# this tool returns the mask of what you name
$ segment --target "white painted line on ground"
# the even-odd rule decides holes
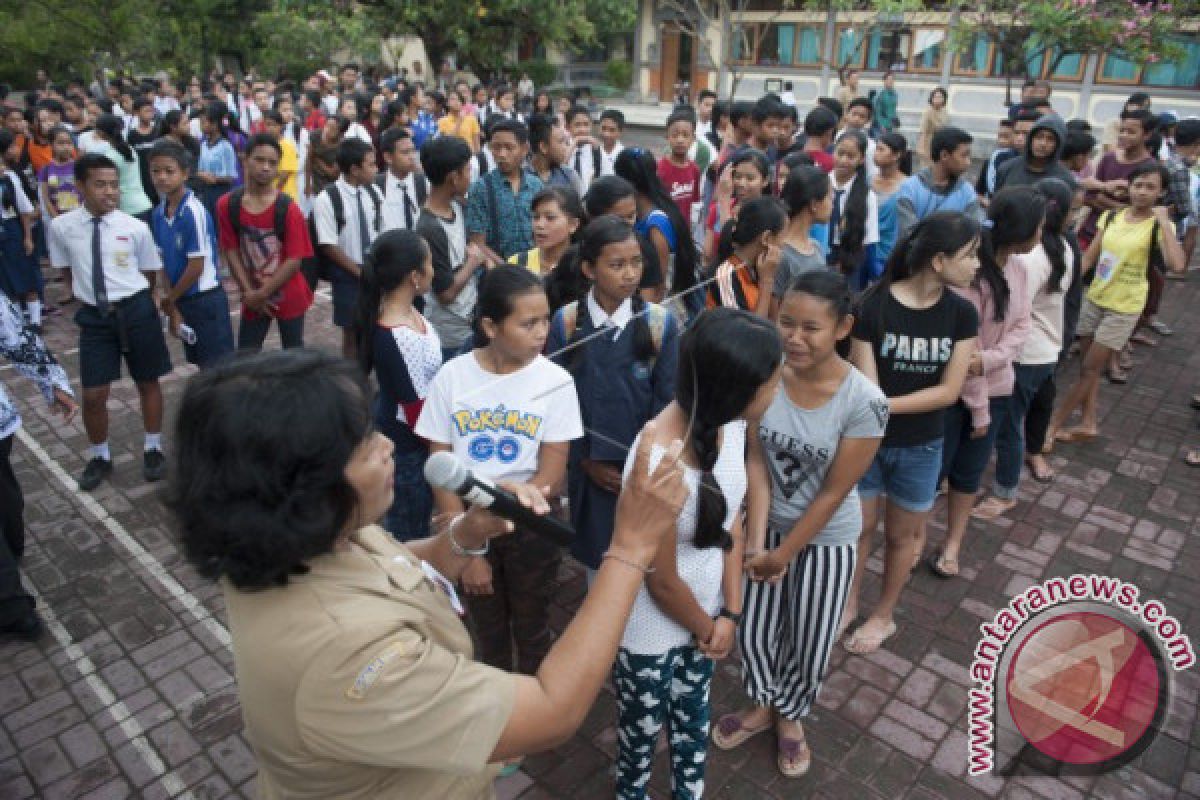
[[[157,776],[163,787],[172,797],[194,800],[194,796],[174,770],[168,770],[145,735],[145,731],[126,705],[99,674],[95,665],[87,654],[75,643],[44,600],[34,589],[31,593],[38,601],[39,612],[47,629],[62,648],[69,661],[85,680],[93,694],[120,728],[150,771]]]
[[[199,600],[186,589],[139,543],[124,528],[95,498],[80,489],[74,479],[23,429],[18,429],[17,436],[22,443],[60,483],[68,494],[74,495],[87,511],[109,530],[111,534],[133,557],[136,563],[142,567],[210,633],[219,642],[228,648],[231,644],[231,637],[225,626],[215,619]]]

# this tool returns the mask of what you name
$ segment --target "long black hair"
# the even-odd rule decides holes
[[[764,178],[764,185],[763,194],[770,194],[772,173],[771,162],[766,154],[756,148],[743,148],[732,157],[724,168],[729,170],[732,177],[732,170],[742,164],[752,164],[755,168]]]
[[[1045,215],[1045,201],[1042,195],[1029,186],[1005,187],[997,192],[989,204],[988,213],[989,224],[985,224],[981,233],[979,250],[980,268],[976,275],[975,285],[987,284],[992,294],[994,305],[994,320],[1000,322],[1006,317],[1011,291],[1003,271],[1005,264],[1000,263],[997,255],[1000,250],[1028,242],[1035,234]]]
[[[898,158],[897,165],[898,170],[905,175],[912,175],[913,154],[908,145],[907,139],[901,134],[894,131],[882,133],[877,142],[887,145],[890,150],[896,153]]]
[[[788,216],[782,203],[773,195],[763,195],[741,204],[737,211],[735,219],[727,222],[723,227],[714,263],[710,266],[714,269],[729,258],[737,247],[751,243],[765,233],[769,232],[778,234],[787,226]]]
[[[882,280],[876,286],[881,287],[911,278],[931,266],[935,255],[953,255],[980,238],[981,227],[973,217],[958,211],[938,211],[919,221],[905,236],[899,239],[888,260]]]
[[[719,547],[727,551],[732,545],[732,539],[725,526],[728,504],[712,473],[719,454],[718,437],[721,427],[739,417],[749,405],[758,391],[778,370],[782,361],[782,344],[776,327],[769,321],[746,311],[728,308],[717,308],[702,312],[680,341],[675,399],[689,418],[689,438],[686,443],[697,459],[702,476],[698,490],[694,543],[697,548]]]
[[[855,173],[852,186],[843,204],[843,209],[840,216],[839,247],[839,263],[844,272],[849,273],[856,271],[861,262],[867,225],[869,182],[867,176],[866,158],[868,151],[868,138],[862,131],[847,130],[841,140],[852,140],[858,148],[863,158]]]
[[[482,320],[486,318],[499,324],[513,312],[515,297],[525,294],[544,291],[540,278],[526,268],[511,264],[504,264],[487,271],[479,281],[478,297],[472,320],[473,334],[473,347],[478,348],[486,347],[490,341],[482,328]]]
[[[358,360],[365,374],[370,375],[374,365],[374,337],[384,295],[400,286],[413,273],[423,269],[430,252],[425,240],[416,232],[394,228],[377,237],[366,254],[362,267],[357,311]]]
[[[658,178],[655,158],[649,151],[635,147],[622,150],[615,160],[614,172],[631,183],[639,194],[643,195],[658,209],[666,214],[672,226],[676,240],[674,267],[670,292],[675,295],[686,292],[697,285],[697,252],[691,232],[689,220],[685,220],[676,203]]]
[[[605,248],[611,245],[637,239],[633,229],[625,220],[610,214],[598,217],[587,225],[580,236],[572,270],[586,281],[583,266],[586,262],[594,269]],[[656,356],[653,338],[645,315],[646,303],[638,291],[632,297],[634,352],[636,360],[646,363]],[[567,346],[572,351],[568,367],[573,373],[578,366],[584,347],[571,347],[591,332],[592,323],[587,303],[580,300],[577,305],[575,330]]]
[[[100,114],[94,125],[95,130],[103,134],[103,138],[117,150],[127,163],[137,161],[134,152],[124,138],[124,124],[120,118],[113,114]]]
[[[781,190],[781,198],[788,208],[789,215],[793,217],[809,209],[813,204],[823,200],[830,192],[831,182],[827,172],[811,164],[798,166],[790,169],[786,180]]]
[[[611,212],[616,203],[628,197],[636,197],[636,189],[628,180],[616,175],[607,175],[595,178],[589,186],[583,199],[584,204],[589,220]]]
[[[1045,218],[1041,242],[1051,265],[1051,271],[1046,290],[1050,294],[1062,290],[1062,279],[1067,272],[1066,253],[1069,248],[1073,254],[1072,264],[1077,270],[1081,263],[1078,243],[1068,225],[1071,213],[1072,195],[1070,187],[1061,179],[1053,177],[1040,178],[1034,185],[1034,189],[1045,199]]]

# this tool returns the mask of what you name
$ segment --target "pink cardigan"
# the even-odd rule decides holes
[[[1028,273],[1014,256],[1005,263],[1004,272],[1010,291],[1005,317],[999,323],[995,319],[995,308],[990,289],[985,281],[966,289],[952,289],[974,305],[980,316],[978,345],[982,358],[983,376],[968,376],[963,387],[961,399],[971,412],[973,428],[990,426],[989,398],[1011,395],[1014,384],[1014,362],[1020,355],[1026,340],[1031,331],[1031,298],[1028,283]]]

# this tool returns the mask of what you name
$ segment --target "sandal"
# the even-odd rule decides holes
[[[1200,394],[1193,394],[1190,400],[1190,405],[1192,409],[1200,410]]]
[[[995,496],[991,496],[975,507],[969,515],[973,518],[988,521],[1001,516],[1011,510],[1016,506],[1016,499],[1006,500]]]
[[[793,739],[780,736],[778,740],[777,767],[786,778],[796,778],[804,776],[809,770],[811,766],[812,755],[805,738]]]
[[[1160,342],[1143,331],[1138,331],[1131,336],[1130,341],[1139,344],[1151,347],[1157,346]]]
[[[1111,368],[1106,372],[1106,376],[1109,382],[1118,385],[1123,385],[1128,383],[1128,375],[1123,366],[1116,369]]]
[[[1185,464],[1191,467],[1196,467],[1200,468],[1200,450],[1193,449],[1188,451],[1183,458]]]
[[[1052,483],[1056,477],[1056,473],[1051,469],[1047,469],[1047,471],[1039,472],[1031,459],[1026,459],[1026,465],[1032,477],[1037,481],[1045,484]]]
[[[773,727],[770,718],[765,725],[757,728],[745,728],[742,716],[737,713],[731,713],[722,716],[714,727],[711,736],[713,743],[722,750],[732,750],[757,735]]]
[[[872,637],[867,636],[863,630],[872,622],[868,620],[856,630],[854,634],[845,640],[844,646],[847,651],[859,655],[866,655],[877,651],[888,638],[895,634],[897,628],[894,622],[889,622],[879,633]]]
[[[926,559],[926,563],[932,572],[941,579],[948,580],[959,576],[959,565],[957,559],[948,559],[944,558],[943,551],[939,549],[930,554]]]
[[[1091,441],[1099,435],[1095,432],[1083,431],[1076,429],[1070,429],[1062,431],[1055,432],[1055,441],[1063,443],[1081,443]]]
[[[496,777],[500,778],[506,778],[511,776],[520,770],[520,769],[524,760],[520,758],[513,761],[506,762]]]

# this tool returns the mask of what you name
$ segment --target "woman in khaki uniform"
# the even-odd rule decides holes
[[[489,538],[510,530],[509,524],[479,510],[436,522],[437,535],[402,546],[373,523],[389,508],[393,491],[391,441],[370,430],[369,390],[353,363],[313,351],[291,350],[245,357],[192,378],[179,413],[170,503],[180,525],[187,557],[202,574],[221,581],[226,601],[246,731],[259,761],[258,787],[262,798],[489,798],[497,762],[556,746],[576,731],[608,674],[633,601],[663,537],[671,533],[685,492],[677,465],[678,446],[650,473],[648,444],[640,449],[631,479],[620,500],[612,545],[582,607],[534,676],[517,676],[476,663],[452,585],[472,556],[486,549]],[[523,502],[541,513],[550,510],[541,494],[521,488]]]

